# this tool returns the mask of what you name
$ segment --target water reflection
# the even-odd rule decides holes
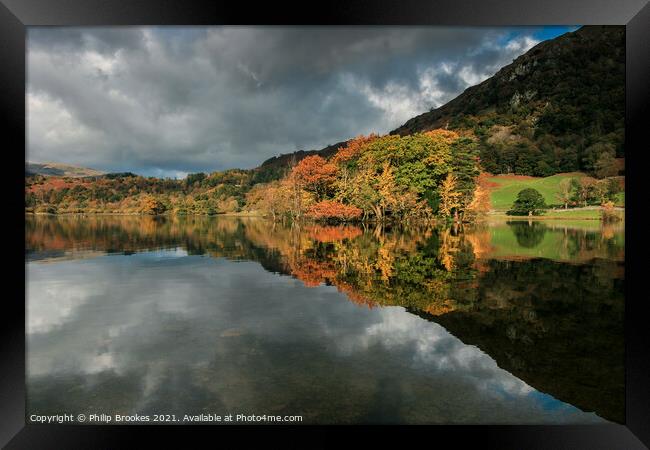
[[[205,218],[159,219],[135,217],[28,217],[26,253],[28,268],[28,408],[39,413],[74,410],[79,412],[260,413],[303,414],[306,422],[471,423],[556,423],[598,421],[598,416],[621,422],[623,415],[623,230],[592,230],[546,226],[526,231],[527,223],[467,229],[390,229],[379,227],[285,226],[256,219]]]
[[[512,221],[507,223],[512,230],[516,237],[517,243],[520,247],[529,248],[533,248],[539,245],[544,239],[547,228],[545,224],[537,221],[524,222],[520,221]]]

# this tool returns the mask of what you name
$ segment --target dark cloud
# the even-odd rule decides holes
[[[28,37],[28,156],[29,160],[66,162],[106,170],[130,170],[147,174],[173,176],[192,171],[210,171],[235,167],[250,168],[275,155],[302,149],[320,148],[362,133],[386,133],[417,114],[448,101],[469,86],[481,81],[535,44],[535,29],[409,27],[175,27],[55,28],[29,28]]]

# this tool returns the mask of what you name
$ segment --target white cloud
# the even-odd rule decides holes
[[[515,53],[524,53],[539,43],[540,41],[535,39],[530,36],[523,36],[510,40],[505,47],[507,51]]]

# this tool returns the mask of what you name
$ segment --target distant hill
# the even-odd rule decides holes
[[[26,176],[33,175],[53,176],[77,178],[91,176],[99,176],[105,173],[97,170],[59,163],[41,163],[27,162],[25,166],[25,172]]]

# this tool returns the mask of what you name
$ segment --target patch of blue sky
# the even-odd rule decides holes
[[[552,39],[565,33],[577,30],[581,26],[575,25],[560,25],[554,26],[526,27],[515,27],[507,29],[507,31],[501,35],[497,41],[497,44],[505,46],[511,41],[525,36],[529,36],[536,40],[541,41]]]

